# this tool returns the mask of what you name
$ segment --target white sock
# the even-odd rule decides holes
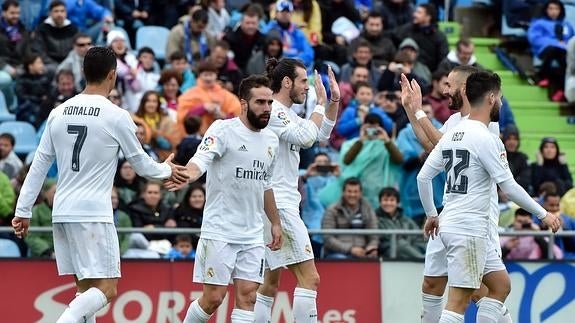
[[[201,307],[199,304],[198,298],[190,304],[183,322],[186,323],[204,323],[208,321],[210,319],[211,315],[207,314]]]
[[[312,290],[296,287],[294,291],[293,312],[295,322],[300,323],[317,323],[317,317],[318,319],[316,303],[317,292]]]
[[[231,314],[231,323],[253,323],[254,321],[254,312],[240,309],[234,308]]]
[[[90,317],[85,319],[85,322],[82,323],[96,323],[96,316],[95,314]],[[77,292],[76,291],[75,297],[77,297],[83,293]]]
[[[254,309],[254,323],[267,323],[271,322],[271,317],[272,307],[274,299],[273,297],[262,295],[264,294],[257,293],[255,306]]]
[[[478,303],[477,301],[478,309],[476,319],[476,323],[498,323],[503,314],[502,311],[503,303],[495,299],[487,297],[483,297]]]
[[[103,292],[98,289],[99,288],[92,287],[72,300],[64,312],[57,321],[57,323],[75,323],[87,320],[94,316],[96,312],[103,308],[107,303],[107,299]]]
[[[498,323],[511,323],[513,322],[509,311],[507,307],[504,304],[501,310],[502,310],[502,316],[499,320]]]
[[[446,310],[443,310],[440,318],[439,323],[460,323],[464,322],[464,316],[465,315],[454,312]]]
[[[423,293],[422,294],[422,300],[423,308],[421,318],[421,323],[437,323],[441,316],[443,308],[443,296],[439,296]]]

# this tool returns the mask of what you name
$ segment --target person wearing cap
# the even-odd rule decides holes
[[[459,39],[456,44],[456,48],[450,51],[446,57],[442,60],[438,67],[438,69],[449,71],[456,66],[462,65],[473,66],[483,70],[483,67],[477,62],[477,58],[474,54],[474,44],[468,39]]]
[[[504,144],[510,169],[516,181],[528,192],[533,194],[533,190],[531,187],[531,168],[529,167],[527,155],[519,151],[520,142],[519,129],[514,125],[508,125],[503,133],[502,140]]]
[[[217,81],[217,77],[218,69],[214,64],[208,61],[199,62],[197,71],[198,75],[197,85],[184,92],[178,99],[178,106],[177,121],[182,133],[186,133],[183,130],[183,122],[187,116],[197,116],[201,118],[200,135],[203,135],[210,125],[217,119],[225,119],[237,116],[241,113],[241,106],[238,97],[221,86]]]
[[[415,41],[411,38],[406,38],[400,43],[398,50],[408,54],[414,62],[413,69],[412,68],[413,73],[417,75],[420,79],[424,80],[427,84],[431,84],[432,78],[432,74],[428,67],[424,64],[418,60],[419,47]]]
[[[117,80],[116,87],[123,98],[127,103],[127,107],[130,112],[135,112],[136,107],[132,103],[133,93],[140,91],[140,84],[137,78],[138,68],[138,60],[135,55],[130,52],[127,38],[123,31],[117,30],[111,30],[106,37],[106,45],[111,48],[116,56],[117,62],[116,73],[117,71]],[[131,91],[130,100],[126,100],[129,97],[125,95]]]
[[[276,31],[281,35],[283,46],[283,55],[287,58],[296,58],[302,61],[309,70],[313,65],[315,56],[314,51],[304,32],[296,25],[292,21],[292,16],[294,11],[294,7],[291,1],[285,0],[281,0],[277,2],[275,7],[276,13],[275,19],[270,21],[266,26],[262,32],[265,34],[271,31]]]
[[[538,189],[541,184],[547,181],[550,181],[555,183],[557,187],[557,191],[561,196],[566,192],[573,187],[573,182],[572,177],[565,160],[565,155],[561,153],[557,140],[553,137],[546,137],[542,139],[537,155],[536,162],[532,163],[532,184],[534,189]]]

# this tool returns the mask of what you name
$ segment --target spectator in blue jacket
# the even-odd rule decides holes
[[[183,259],[194,260],[196,252],[193,244],[192,243],[192,237],[189,235],[179,235],[175,237],[175,242],[172,248],[163,258],[174,260],[172,259]]]
[[[314,62],[314,51],[307,39],[303,31],[299,29],[296,25],[291,22],[292,15],[294,10],[293,4],[287,0],[281,0],[276,3],[276,15],[275,20],[271,20],[262,32],[265,34],[272,30],[278,31],[281,36],[283,45],[283,56],[289,58],[296,58],[302,60],[308,69],[312,67]]]
[[[575,220],[569,216],[561,212],[560,207],[561,196],[557,193],[547,193],[544,198],[543,207],[549,212],[554,214],[559,215],[562,225],[562,229],[566,231],[571,231],[575,230]],[[575,237],[571,236],[566,236],[564,237],[556,237],[555,240],[557,245],[563,252],[564,259],[575,259]],[[540,225],[542,230],[546,229],[544,225],[538,218],[535,222]]]
[[[540,85],[549,87],[550,98],[555,101],[559,101],[563,99],[563,95],[566,64],[566,44],[575,34],[575,30],[569,22],[565,20],[565,8],[562,2],[558,0],[549,0],[543,7],[542,16],[532,22],[528,30],[527,35],[528,40],[531,45],[532,53],[542,60],[538,76]]]
[[[417,175],[422,167],[428,155],[418,140],[411,124],[408,124],[405,128],[400,131],[396,140],[396,144],[403,156],[403,162],[401,166],[401,172],[399,180],[399,184],[400,198],[402,202],[402,207],[404,215],[412,219],[422,228],[425,218],[425,214],[419,196],[416,180]],[[442,206],[443,190],[445,180],[444,176],[436,176],[433,181],[434,202],[437,209]],[[422,109],[427,115],[436,129],[441,128],[442,124],[434,118],[434,113],[430,101],[424,100],[422,104]]]
[[[66,0],[66,6],[68,13],[68,17],[72,23],[74,25],[79,28],[81,32],[86,33],[91,37],[93,41],[96,41],[105,24],[112,24],[114,21],[111,11],[95,2],[94,0],[85,0],[81,1],[73,0]],[[88,25],[89,21],[93,23],[92,25]]]
[[[391,135],[393,126],[393,122],[389,116],[379,107],[374,104],[374,97],[373,90],[368,82],[359,81],[354,85],[355,97],[346,108],[345,108],[337,125],[337,132],[347,139],[355,138],[360,136],[360,128],[364,121],[365,116],[369,113],[377,114],[381,119],[383,123],[383,128]]]

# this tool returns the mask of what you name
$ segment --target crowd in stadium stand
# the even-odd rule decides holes
[[[330,140],[301,151],[300,171],[301,215],[309,229],[331,228],[420,229],[425,218],[419,198],[415,179],[427,155],[416,137],[401,104],[399,78],[401,72],[418,81],[424,93],[423,110],[438,129],[454,111],[448,109],[450,99],[442,93],[449,71],[457,65],[483,66],[474,54],[474,42],[464,37],[450,50],[447,38],[438,27],[438,11],[434,4],[403,0],[312,0],[246,1],[203,0],[198,2],[181,0],[50,1],[38,16],[35,27],[25,26],[20,19],[21,5],[16,0],[3,0],[0,22],[0,88],[5,106],[18,120],[31,124],[40,136],[51,109],[83,90],[82,59],[91,46],[108,46],[116,53],[118,80],[108,99],[132,113],[143,149],[158,162],[175,152],[175,161],[184,165],[195,152],[208,126],[215,120],[237,116],[241,109],[236,93],[242,77],[264,72],[266,59],[286,57],[302,59],[310,74],[316,68],[325,79],[328,64],[335,71],[341,90],[341,113]],[[164,191],[162,184],[139,177],[125,159],[120,155],[112,197],[117,227],[172,228],[200,228],[205,197],[204,178],[180,193]],[[542,138],[539,151],[521,151],[519,130],[515,125],[511,106],[504,100],[500,123],[501,135],[515,180],[551,212],[562,212],[563,230],[575,230],[574,194],[571,174],[555,137]],[[523,23],[534,55],[541,63],[536,79],[538,86],[549,88],[551,101],[575,101],[575,29],[565,18],[565,6],[559,1],[526,1],[540,4],[542,12]],[[160,258],[193,259],[198,236],[151,234],[120,234],[121,251],[125,258]],[[0,225],[9,227],[17,196],[32,159],[13,150],[17,138],[7,132],[0,134]],[[391,237],[312,235],[315,256],[336,259],[391,257]],[[539,259],[547,257],[547,240],[527,236],[501,239],[505,259]],[[500,194],[501,230],[542,230],[541,223],[510,203]],[[51,206],[56,190],[57,168],[53,166],[33,212],[32,226],[51,226]],[[53,257],[52,235],[32,232],[23,242],[4,232],[0,236],[17,242],[24,257]],[[395,250],[400,259],[423,259],[425,252],[424,236],[399,236]],[[556,238],[555,258],[575,259],[575,237]],[[312,87],[305,103],[292,107],[301,117],[308,117],[315,105],[315,94]],[[159,26],[166,35],[140,46],[141,42],[152,35],[144,32],[146,26]],[[441,209],[444,179],[434,179],[435,204]],[[365,135],[367,127],[380,130],[376,137]]]

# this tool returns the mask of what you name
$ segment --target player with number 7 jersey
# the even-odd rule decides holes
[[[114,223],[111,198],[112,188],[120,150],[140,176],[159,179],[169,179],[178,183],[187,182],[186,167],[171,164],[172,155],[163,163],[157,163],[148,156],[136,136],[136,127],[128,112],[111,103],[107,97],[116,82],[117,60],[111,48],[93,47],[85,55],[83,67],[87,85],[84,91],[55,108],[50,114],[32,163],[21,190],[12,224],[17,237],[23,238],[27,235],[33,206],[51,164],[56,160],[59,172],[52,214],[55,257],[59,275],[75,275],[77,294],[56,323],[95,322],[95,314],[117,295],[117,280],[121,275],[118,237]]]

